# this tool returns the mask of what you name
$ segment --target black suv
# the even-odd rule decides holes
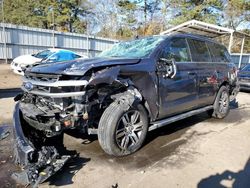
[[[38,152],[48,146],[56,146],[52,141],[68,129],[77,129],[83,133],[98,134],[98,139],[101,146],[106,153],[116,156],[122,156],[130,154],[138,150],[144,142],[147,132],[187,117],[206,111],[216,118],[223,118],[229,113],[229,103],[236,95],[238,91],[236,67],[230,60],[230,56],[226,48],[220,44],[204,37],[191,35],[171,35],[169,36],[152,36],[116,44],[110,49],[101,53],[98,57],[94,58],[49,64],[50,63],[41,64],[30,68],[25,71],[22,88],[24,93],[16,97],[16,105],[14,115],[15,132],[19,142],[17,146],[17,162],[25,164],[37,160]]]

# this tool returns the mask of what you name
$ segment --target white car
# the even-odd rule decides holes
[[[24,69],[28,66],[37,63],[39,63],[44,62],[42,63],[51,62],[49,63],[61,61],[71,60],[79,58],[87,58],[87,56],[80,55],[75,53],[75,52],[69,50],[59,49],[48,49],[43,51],[36,53],[38,54],[26,55],[22,55],[15,58],[11,64],[11,68],[15,74],[24,75],[23,69]]]

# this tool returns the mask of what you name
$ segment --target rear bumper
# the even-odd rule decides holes
[[[15,139],[14,147],[14,153],[16,165],[17,164],[21,166],[27,166],[29,162],[29,158],[35,150],[29,143],[23,132],[22,125],[21,127],[20,117],[19,102],[17,102],[14,109],[13,117],[14,135],[14,141]]]

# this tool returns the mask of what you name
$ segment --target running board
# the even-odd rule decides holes
[[[194,110],[178,115],[171,117],[161,120],[151,123],[153,124],[149,127],[149,131],[151,131],[164,126],[177,121],[180,120],[181,120],[194,115],[207,111],[213,109],[213,105],[209,105],[211,106],[208,106]]]

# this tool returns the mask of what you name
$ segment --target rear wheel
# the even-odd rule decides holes
[[[211,113],[211,115],[215,118],[221,119],[227,116],[229,112],[230,108],[229,104],[230,102],[229,95],[229,91],[227,87],[222,85],[218,92],[214,103],[214,110],[209,112]]]
[[[144,107],[140,104],[134,104],[128,109],[127,105],[117,102],[113,102],[104,112],[100,120],[98,130],[98,139],[101,146],[103,150],[107,153],[111,155],[118,156],[123,156],[128,155],[138,150],[142,145],[145,139],[147,133],[148,127],[148,122],[147,113]]]

